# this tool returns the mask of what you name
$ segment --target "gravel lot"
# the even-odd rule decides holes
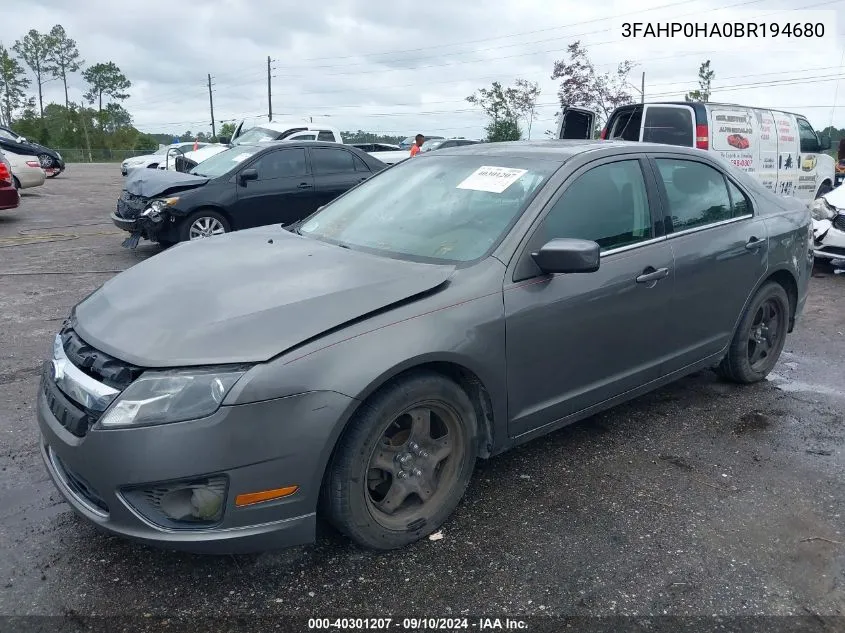
[[[805,316],[791,337],[772,381],[744,388],[723,383],[708,371],[480,464],[465,499],[438,541],[425,541],[403,551],[379,555],[356,548],[327,528],[315,546],[244,557],[204,557],[159,551],[103,535],[75,517],[50,482],[38,454],[34,407],[39,365],[68,309],[115,273],[157,253],[159,247],[143,242],[135,252],[121,248],[122,235],[107,219],[122,186],[118,165],[71,165],[63,175],[24,195],[20,209],[0,214],[0,583],[0,614],[243,615],[427,615],[802,614],[845,615],[845,276],[817,272]]]

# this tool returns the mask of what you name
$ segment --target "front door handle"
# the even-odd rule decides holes
[[[636,278],[636,283],[647,283],[656,282],[669,276],[669,269],[667,268],[654,269],[653,267],[647,267],[640,276]]]
[[[763,240],[759,239],[755,236],[750,237],[744,247],[748,250],[756,250],[763,245]]]
[[[298,186],[299,189],[305,189],[310,188],[313,186],[311,184],[304,182],[302,184],[301,182]]]

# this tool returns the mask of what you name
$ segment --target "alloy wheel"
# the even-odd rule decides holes
[[[751,367],[754,371],[760,371],[768,361],[770,354],[776,352],[781,328],[785,326],[785,321],[781,304],[774,298],[770,298],[759,306],[751,325],[748,340],[748,356]]]
[[[224,234],[226,231],[222,223],[216,218],[205,216],[197,218],[191,225],[189,232],[189,240],[195,240],[217,235]]]
[[[369,460],[367,473],[365,495],[371,515],[382,525],[391,529],[401,529],[428,514],[428,505],[436,506],[449,491],[458,477],[462,452],[464,448],[457,414],[445,403],[429,402],[415,405],[395,418],[384,431]]]

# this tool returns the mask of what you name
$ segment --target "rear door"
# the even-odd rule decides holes
[[[234,177],[237,190],[237,200],[231,215],[238,229],[264,225],[273,223],[290,224],[308,215],[319,206],[315,201],[314,179],[309,171],[304,148],[281,148],[265,153],[244,167],[244,169],[255,168],[258,173],[258,179],[239,183],[239,176]]]
[[[684,155],[655,153],[650,158],[663,202],[664,224],[675,261],[675,287],[671,312],[673,317],[665,334],[672,353],[661,373],[670,373],[719,353],[729,344],[738,320],[751,293],[766,272],[768,243],[765,221],[757,215],[750,198],[730,177],[713,163]]]
[[[692,107],[683,105],[667,104],[653,104],[644,106],[639,137],[639,141],[687,147],[695,147],[695,114]]]
[[[351,152],[341,147],[310,147],[309,151],[316,192],[316,207],[324,205],[345,192],[353,186],[369,177],[370,171],[363,172],[356,162],[364,163]]]
[[[595,114],[591,111],[585,109],[570,107],[564,107],[558,122],[557,139],[592,139],[594,136],[595,118]]]

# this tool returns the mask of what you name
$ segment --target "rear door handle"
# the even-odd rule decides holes
[[[746,250],[756,250],[763,245],[763,240],[758,239],[756,236],[751,236],[745,245]]]
[[[305,189],[310,188],[313,186],[311,184],[304,182],[302,184],[301,182],[298,186],[299,189]]]
[[[649,283],[658,281],[669,276],[669,268],[652,269],[654,268],[649,267],[644,270],[642,274],[636,278],[636,283]]]

